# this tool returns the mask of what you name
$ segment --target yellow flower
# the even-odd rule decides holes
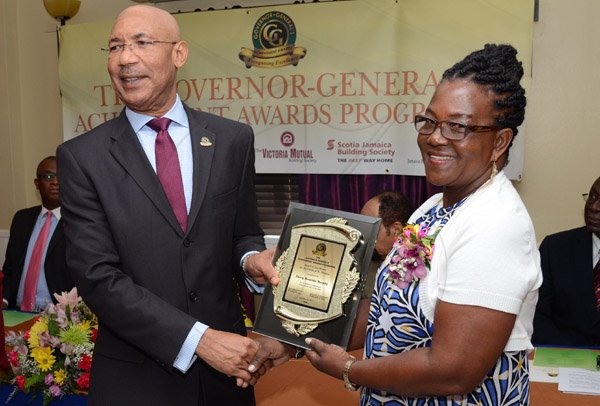
[[[56,359],[53,353],[53,349],[50,347],[39,347],[32,349],[31,354],[33,358],[37,363],[41,371],[49,371],[54,364]]]
[[[46,320],[41,318],[33,324],[34,325],[30,328],[28,341],[30,348],[34,349],[39,347],[39,334],[44,333],[42,332],[48,331],[48,326]]]
[[[67,376],[64,370],[62,369],[58,369],[58,370],[54,372],[54,376],[56,384],[57,384],[60,386],[66,380]]]
[[[80,327],[84,330],[89,333],[91,330],[91,325],[90,321],[86,320],[80,323]]]

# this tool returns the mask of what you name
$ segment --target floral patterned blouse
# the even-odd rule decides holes
[[[387,270],[393,250],[377,272],[374,291],[372,295],[365,341],[365,358],[373,358],[386,356],[419,348],[431,346],[434,325],[423,313],[420,304],[418,279],[402,290],[388,279]],[[361,395],[361,406],[430,405],[529,405],[529,384],[527,351],[518,351],[503,353],[478,387],[473,392],[460,396],[445,396],[416,398],[401,396],[372,388],[363,388]],[[430,236],[439,231],[451,219],[453,212],[464,202],[464,198],[449,208],[440,208],[436,205],[416,222],[428,226]]]

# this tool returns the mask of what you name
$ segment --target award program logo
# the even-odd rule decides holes
[[[261,16],[255,24],[252,33],[252,37],[254,49],[244,48],[239,52],[239,57],[244,63],[247,68],[253,67],[266,68],[278,68],[290,65],[296,66],[300,60],[306,55],[306,49],[302,47],[295,47],[296,35],[296,28],[294,23],[290,17],[284,13],[277,11],[271,11]]]
[[[318,243],[315,248],[312,252],[314,255],[323,257],[327,256],[327,251],[326,253],[327,248],[326,244],[322,243]]]

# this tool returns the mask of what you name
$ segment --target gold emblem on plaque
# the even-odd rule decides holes
[[[347,220],[340,218],[332,218],[322,223],[309,223],[297,225],[292,228],[289,248],[280,255],[275,266],[281,279],[280,285],[273,288],[274,304],[274,311],[280,320],[284,329],[289,333],[298,336],[307,334],[317,328],[319,324],[335,319],[343,315],[343,305],[348,299],[360,280],[360,276],[353,253],[362,240],[361,232],[347,224]]]

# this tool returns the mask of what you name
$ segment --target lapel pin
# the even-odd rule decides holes
[[[200,145],[203,147],[208,147],[212,146],[212,142],[206,137],[202,137],[200,141]]]

